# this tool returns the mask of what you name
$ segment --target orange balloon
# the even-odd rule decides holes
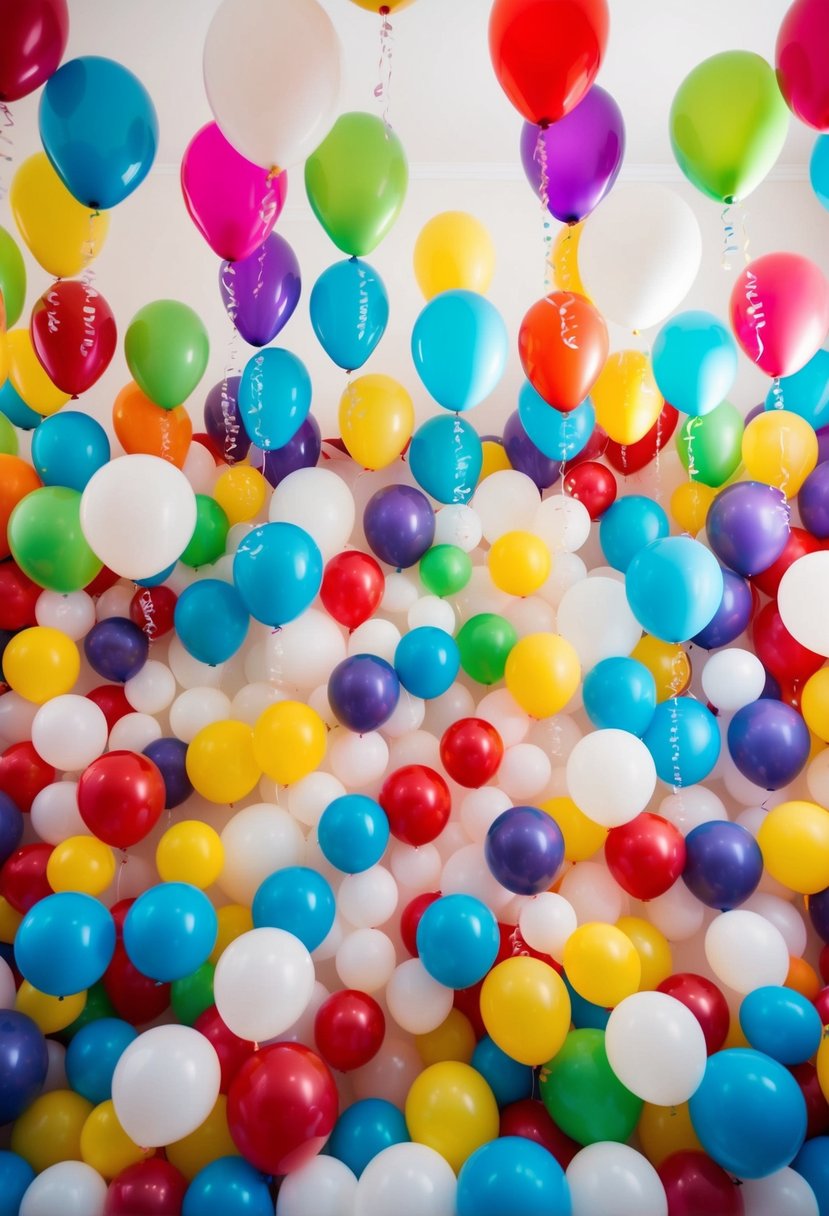
[[[41,488],[42,483],[33,468],[25,461],[15,456],[0,453],[0,559],[9,556],[10,552],[7,537],[7,530],[9,519],[18,502],[34,490]]]
[[[519,355],[527,378],[543,399],[562,412],[572,411],[586,398],[600,374],[608,356],[609,340],[605,321],[593,304],[583,296],[571,291],[556,291],[536,302],[525,315],[519,331]]]
[[[114,402],[112,415],[115,435],[127,454],[147,454],[165,459],[179,468],[183,467],[192,438],[192,422],[184,406],[179,406],[171,411],[158,406],[145,395],[135,382],[131,381],[119,393]]]
[[[810,1001],[814,1001],[822,987],[820,978],[812,966],[804,959],[797,956],[790,956],[790,964],[784,985],[798,992]]]

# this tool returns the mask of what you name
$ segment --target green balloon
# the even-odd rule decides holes
[[[675,157],[683,173],[703,194],[727,204],[746,197],[766,177],[783,149],[789,126],[789,111],[779,89],[774,71],[767,61],[753,52],[739,50],[721,53],[706,59],[690,72],[677,91],[670,112],[670,137]]]
[[[340,116],[323,142],[307,160],[305,168],[306,192],[315,215],[334,244],[349,256],[363,256],[371,252],[385,237],[397,218],[405,197],[408,183],[408,166],[401,142],[379,117],[364,112],[351,112]]]
[[[462,667],[465,673],[478,682],[487,685],[495,683],[503,678],[506,663],[510,652],[518,640],[516,630],[506,618],[492,613],[483,613],[472,617],[463,625],[456,637]]]
[[[196,494],[197,519],[193,536],[179,559],[183,564],[196,568],[213,563],[224,554],[229,525],[229,521],[222,507],[210,495]]]
[[[18,439],[16,430],[5,414],[0,413],[0,454],[14,455],[18,455]]]
[[[74,1021],[60,1032],[60,1037],[68,1039],[72,1038],[85,1026],[94,1021],[109,1017],[117,1017],[118,1015],[110,1000],[102,981],[98,981],[87,990],[87,998],[86,1003],[82,1011]]]
[[[693,480],[714,488],[720,487],[732,476],[739,466],[742,456],[742,441],[744,429],[744,421],[739,411],[727,400],[705,415],[688,418],[678,432],[675,440],[681,461]]]
[[[424,555],[419,564],[419,575],[424,586],[431,594],[441,597],[455,594],[466,586],[471,576],[472,562],[468,554],[458,547],[447,543],[431,547]]]
[[[125,335],[125,355],[132,376],[146,396],[160,407],[171,410],[182,404],[194,390],[204,374],[209,359],[209,339],[204,324],[194,310],[184,303],[172,300],[158,300],[147,305],[135,315]]]
[[[65,594],[84,588],[98,575],[104,565],[88,545],[80,524],[80,492],[66,487],[48,486],[36,490],[25,496],[13,510],[8,526],[8,541],[14,559],[27,576],[44,588]]]
[[[200,1015],[214,1004],[213,982],[215,966],[207,961],[189,975],[174,981],[171,986],[171,1004],[174,1012],[181,1023],[192,1026]]]
[[[643,1103],[620,1082],[609,1064],[605,1048],[605,1032],[597,1029],[578,1029],[570,1032],[558,1054],[542,1068],[540,1078],[541,1097],[551,1117],[563,1132],[584,1146],[601,1141],[627,1142],[639,1121]]]
[[[26,291],[26,271],[22,255],[18,246],[11,234],[4,228],[0,226],[0,290],[5,308],[6,325],[9,329],[14,326],[22,313]]]

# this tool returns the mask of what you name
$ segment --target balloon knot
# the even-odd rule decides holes
[[[281,174],[282,170],[276,165],[272,165],[269,171],[266,181],[266,185],[270,186],[277,177]]]

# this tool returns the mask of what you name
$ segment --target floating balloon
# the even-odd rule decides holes
[[[300,267],[293,250],[286,240],[277,233],[271,232],[256,250],[242,259],[222,262],[219,271],[220,296],[232,322],[248,345],[263,347],[273,340],[293,315],[301,293]]]
[[[603,428],[612,443],[623,445],[621,471],[627,475],[635,469],[631,468],[629,447],[640,442],[645,443],[647,437],[656,427],[655,444],[648,446],[650,460],[660,445],[659,425],[664,403],[655,381],[650,361],[644,351],[626,350],[613,353],[607,360],[593,388],[592,396],[598,425]],[[620,461],[611,460],[615,467],[619,467]]]
[[[465,212],[449,211],[436,215],[426,223],[418,236],[414,251],[414,271],[419,286],[426,299],[430,300],[442,292],[460,290],[483,294],[488,290],[494,272],[495,254],[492,239],[483,224],[473,216]]]
[[[561,476],[561,465],[558,459],[552,459],[539,449],[528,434],[521,420],[519,411],[515,411],[508,419],[504,428],[503,445],[510,467],[530,478],[541,491],[554,484]],[[572,414],[565,414],[553,409],[538,397],[531,385],[526,385],[546,411],[562,421],[564,430]]]
[[[37,356],[50,379],[58,388],[74,397],[90,388],[106,370],[116,349],[117,333],[114,318],[107,302],[94,287],[82,281],[56,282],[33,306],[30,324],[32,343]]]
[[[363,523],[367,541],[378,558],[393,567],[403,568],[415,565],[430,547],[435,536],[435,516],[430,504],[420,490],[404,485],[390,485],[376,492],[366,506]]]
[[[778,84],[785,100],[793,114],[807,124],[819,130],[829,129],[829,99],[824,85],[826,66],[825,46],[826,28],[825,13],[814,0],[795,0],[783,18],[777,37],[775,58]]]
[[[521,424],[530,441],[549,459],[562,462],[570,461],[587,447],[595,427],[595,413],[591,400],[587,398],[573,410],[566,413],[551,408],[529,383],[524,383],[519,395],[518,412]]]
[[[27,246],[40,265],[55,278],[68,278],[80,273],[100,251],[105,241],[110,220],[106,213],[97,212],[93,214],[70,193],[44,153],[36,153],[23,162],[15,172],[9,192],[9,202],[19,230]]]
[[[385,285],[377,272],[366,263],[355,257],[329,267],[319,276],[312,290],[309,303],[311,321],[315,334],[326,353],[336,365],[349,372],[362,367],[383,337],[389,317],[389,304]]]
[[[652,355],[654,375],[660,392],[675,408],[694,416],[707,415],[724,401],[732,387],[737,373],[737,353],[733,338],[725,325],[710,313],[695,311],[680,314],[663,325],[655,339]]]
[[[498,311],[483,296],[467,291],[443,292],[427,304],[418,317],[412,333],[412,354],[416,369],[427,390],[443,408],[456,412],[468,411],[491,394],[500,380],[505,367],[508,347],[506,328]]]
[[[402,454],[412,436],[414,424],[414,405],[406,389],[395,380],[385,375],[368,374],[351,381],[342,396],[339,409],[339,421],[340,433],[348,451],[356,462],[371,470],[387,467]]]
[[[746,355],[769,376],[789,376],[797,372],[814,356],[824,340],[829,329],[829,284],[820,269],[810,259],[791,253],[772,253],[753,260],[740,273],[733,287],[730,302],[730,318],[735,337]]]
[[[483,460],[482,445],[475,428],[458,416],[452,418],[440,417],[427,420],[413,434],[409,454],[409,462],[413,476],[420,486],[434,498],[443,503],[466,503],[472,496],[478,484]]]
[[[665,641],[686,641],[706,627],[714,617],[722,599],[723,589],[723,574],[715,558],[702,544],[687,537],[664,537],[651,542],[635,554],[627,567],[625,583],[628,601],[638,621],[647,632]]]
[[[708,539],[711,547],[719,559],[738,573],[747,576],[763,571],[775,561],[783,551],[789,536],[789,510],[785,498],[777,488],[754,481],[741,481],[728,486],[718,494],[709,511],[706,524]]]
[[[728,746],[730,754],[740,772],[752,783],[768,790],[779,789],[787,785],[801,772],[809,756],[810,740],[808,728],[799,713],[789,705],[767,698],[762,698],[738,710],[728,727]]]
[[[609,341],[605,321],[589,300],[571,291],[553,292],[532,306],[523,319],[519,333],[519,353],[524,371],[532,386],[544,401],[563,412],[575,410],[584,400],[593,387],[606,361]]]
[[[7,533],[9,546],[21,570],[42,587],[64,594],[81,590],[101,571],[101,563],[85,539],[80,519],[81,497],[77,490],[61,486],[45,486],[26,496],[15,508],[9,520]]]
[[[69,16],[66,0],[35,0],[34,4],[10,10],[4,30],[4,42],[0,68],[0,101],[5,103],[13,102],[31,93],[52,76],[62,59],[68,39]]]
[[[127,363],[135,381],[150,400],[166,409],[174,409],[192,393],[204,374],[209,354],[209,343],[206,329],[197,314],[187,305],[173,300],[158,300],[145,306],[135,314],[126,332],[124,342]]]
[[[319,549],[310,536],[302,529],[288,523],[269,523],[250,532],[237,549],[233,565],[234,582],[247,609],[255,619],[274,626],[286,624],[302,613],[310,604],[318,592],[322,581],[322,559]]]
[[[260,449],[267,450],[284,447],[294,436],[310,410],[312,389],[310,377],[302,361],[288,350],[281,348],[269,348],[251,357],[245,366],[239,388],[238,401],[243,424],[252,442]]]

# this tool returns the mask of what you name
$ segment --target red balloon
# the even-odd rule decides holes
[[[320,590],[320,597],[326,610],[336,621],[352,630],[370,618],[381,602],[385,587],[385,578],[381,567],[373,557],[360,551],[349,551],[341,553],[330,559],[326,565]]]
[[[610,470],[598,462],[586,461],[567,471],[564,477],[564,489],[567,494],[583,503],[593,521],[598,520],[617,498],[617,484],[616,479]]]
[[[823,550],[823,543],[801,527],[791,527],[786,546],[778,559],[764,571],[751,577],[751,583],[762,592],[772,598],[776,597],[782,576],[793,562],[802,556]]]
[[[483,719],[470,717],[458,720],[445,730],[440,743],[440,755],[442,764],[451,778],[466,788],[478,788],[491,780],[500,766],[504,750],[502,739],[495,727]]]
[[[169,983],[158,983],[138,971],[129,959],[122,941],[118,939],[112,959],[102,979],[105,990],[118,1016],[136,1026],[152,1021],[166,1011],[170,1004],[171,988]]]
[[[480,1011],[480,997],[483,981],[483,979],[470,988],[454,991],[453,1006],[467,1017],[473,1029],[476,1039],[479,1040],[487,1034]]]
[[[110,911],[116,931],[116,939],[121,941],[123,934],[123,928],[125,920],[130,908],[135,902],[135,898],[125,898],[112,905]]]
[[[528,945],[517,925],[508,925],[498,921],[498,927],[500,940],[498,952],[493,966],[509,958],[520,957],[532,957],[551,967],[560,974],[563,970],[560,964],[549,955],[538,951]]]
[[[213,458],[217,467],[225,465],[226,463],[222,449],[218,442],[211,436],[205,432],[198,432],[192,434],[192,442],[196,442],[207,449]]]
[[[214,1005],[205,1010],[195,1021],[194,1027],[210,1041],[216,1051],[221,1066],[221,1092],[226,1094],[239,1069],[254,1055],[256,1044],[252,1041],[245,1040],[235,1035],[225,1024]]]
[[[789,1068],[803,1094],[807,1111],[807,1127],[806,1138],[810,1139],[816,1136],[823,1136],[829,1134],[829,1104],[821,1088],[816,1068],[812,1063],[805,1062]]]
[[[784,17],[778,33],[775,58],[778,84],[785,100],[795,116],[808,125],[820,131],[829,130],[829,13],[824,0],[795,0]]]
[[[151,588],[138,587],[131,601],[129,611],[130,619],[140,627],[151,643],[173,630],[174,614],[178,596],[168,587],[162,584]]]
[[[489,48],[495,75],[509,100],[528,122],[544,126],[556,121],[573,109],[584,96],[596,77],[604,55],[608,35],[609,15],[606,0],[494,0],[489,23]]]
[[[28,95],[46,81],[58,68],[66,48],[69,29],[69,18],[66,0],[5,0],[0,6],[0,22],[3,31],[0,40],[0,103],[10,103]]]
[[[97,598],[113,586],[119,581],[120,576],[104,565],[95,578],[84,589],[92,598]]]
[[[35,353],[50,379],[62,391],[75,397],[92,387],[108,367],[117,346],[117,329],[112,311],[103,296],[89,284],[78,280],[58,280],[40,297],[33,307],[30,323],[30,333]]]
[[[123,685],[105,684],[92,690],[86,694],[87,698],[94,702],[103,712],[107,722],[108,731],[111,731],[116,723],[125,715],[134,711],[127,700]]]
[[[26,913],[40,900],[52,894],[53,892],[46,876],[47,864],[54,846],[43,843],[37,843],[23,846],[10,855],[0,869],[0,893],[15,910],[21,913]]]
[[[414,957],[419,957],[416,941],[417,928],[423,914],[428,906],[440,897],[440,892],[426,892],[415,896],[406,906],[401,913],[400,929],[402,941],[409,954]]]
[[[635,898],[644,901],[654,899],[669,890],[681,875],[686,861],[685,839],[680,831],[671,823],[660,815],[643,811],[632,820],[609,831],[604,848],[608,868],[620,887]]]
[[[607,434],[600,425],[596,424],[586,445],[580,452],[566,461],[566,469],[572,469],[582,463],[597,461],[605,454],[609,441]]]
[[[694,1014],[701,1026],[709,1055],[719,1051],[723,1045],[729,1030],[730,1020],[728,1005],[722,993],[714,983],[706,978],[692,973],[677,973],[667,978],[659,984],[657,990],[673,997],[682,1003]]]
[[[794,680],[806,680],[821,668],[825,658],[809,650],[795,639],[786,628],[779,613],[776,602],[772,601],[764,606],[754,618],[752,625],[752,634],[755,652],[763,665],[780,684],[788,684]]]
[[[0,756],[0,791],[10,797],[21,812],[30,812],[34,798],[44,789],[55,781],[57,776],[55,768],[44,761],[39,755],[30,741],[23,741],[11,745]]]
[[[519,354],[525,374],[540,396],[549,404],[562,412],[569,412],[582,403],[595,383],[606,361],[609,345],[607,327],[601,314],[585,297],[569,292],[554,292],[535,303],[525,315],[519,330]]]
[[[658,451],[663,450],[675,431],[679,417],[678,411],[667,402],[653,426],[640,440],[633,444],[623,445],[609,439],[605,451],[605,457],[613,468],[625,476],[631,475],[644,469],[655,457]]]
[[[299,1043],[277,1043],[260,1049],[239,1071],[230,1086],[227,1108],[228,1126],[233,1140],[243,1157],[256,1168],[267,1174],[286,1174],[301,1167],[318,1154],[332,1131],[338,1115],[338,1095],[333,1076],[324,1061],[310,1049]]]
[[[128,1167],[115,1177],[109,1186],[102,1216],[180,1216],[188,1183],[183,1174],[167,1161],[159,1157],[152,1157]]]
[[[381,1007],[371,996],[361,991],[348,989],[336,992],[325,1000],[317,1012],[314,1024],[314,1035],[317,1048],[324,1061],[332,1068],[345,1072],[358,1068],[369,1062],[379,1051],[385,1036],[385,1018]]]
[[[451,814],[451,798],[448,786],[440,774],[428,766],[413,764],[397,769],[387,777],[380,791],[378,800],[388,818],[391,832],[394,837],[412,846],[419,846],[435,840],[445,828]]]
[[[719,1216],[743,1216],[744,1204],[739,1187],[726,1171],[703,1152],[693,1151],[681,1151],[670,1156],[656,1168],[667,1195],[669,1216],[697,1216],[701,1213],[710,1213]]]
[[[562,1169],[566,1169],[572,1159],[582,1146],[573,1140],[557,1127],[541,1101],[534,1099],[524,1099],[502,1108],[500,1119],[500,1136],[519,1136],[533,1141],[545,1148],[555,1157]]]
[[[820,1017],[824,1027],[829,1025],[829,986],[823,987],[814,999],[813,1003]]]
[[[97,758],[82,772],[78,785],[78,805],[81,817],[92,832],[98,839],[116,848],[125,849],[145,838],[155,825],[165,807],[166,791],[162,776],[156,765],[145,755],[128,751],[114,751]]]
[[[0,564],[0,629],[14,632],[21,629],[36,625],[35,605],[43,589],[26,576],[13,561],[9,560]]]

